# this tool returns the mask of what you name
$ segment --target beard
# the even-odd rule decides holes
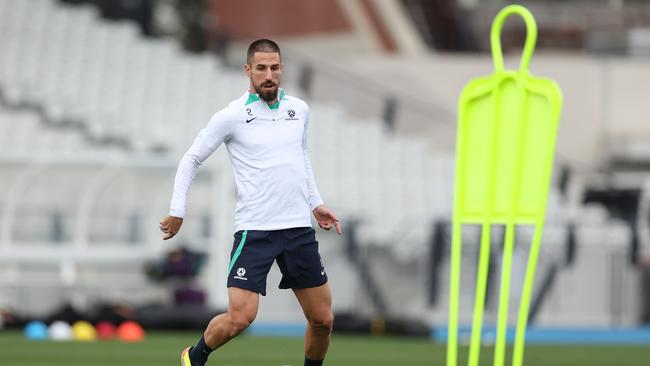
[[[276,100],[278,91],[278,87],[275,83],[271,82],[266,82],[259,85],[260,86],[254,85],[255,92],[257,92],[260,98],[266,102],[272,102]],[[272,86],[273,88],[269,90],[267,89],[263,89],[263,87],[267,87]]]

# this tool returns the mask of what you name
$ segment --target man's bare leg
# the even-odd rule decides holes
[[[246,329],[253,321],[257,314],[259,303],[259,294],[254,292],[234,287],[228,288],[229,302],[228,311],[213,318],[210,322],[205,331],[203,336],[195,346],[190,350],[189,355],[191,362],[191,366],[203,366],[207,360],[208,355],[215,349],[223,345]]]
[[[308,323],[305,335],[305,365],[321,365],[328,350],[333,323],[333,315],[331,307],[331,290],[328,283],[317,287],[293,290],[302,308]]]

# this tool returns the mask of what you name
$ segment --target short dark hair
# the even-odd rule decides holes
[[[249,65],[256,52],[277,52],[280,56],[280,49],[278,45],[274,41],[267,39],[259,39],[252,42],[248,48],[247,55],[247,62]]]

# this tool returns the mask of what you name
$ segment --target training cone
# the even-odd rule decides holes
[[[144,336],[144,331],[142,327],[138,323],[134,321],[125,321],[119,326],[117,330],[117,334],[120,339],[124,341],[131,342],[138,342],[143,340]]]
[[[86,321],[78,321],[73,324],[72,329],[72,333],[74,341],[93,341],[97,339],[97,336],[95,328],[93,325]]]
[[[72,339],[72,331],[71,326],[67,323],[63,321],[55,321],[49,326],[48,332],[50,339],[58,341],[66,341]]]
[[[24,327],[24,333],[25,337],[29,340],[42,340],[47,339],[48,335],[48,328],[44,322],[38,321],[31,321]]]
[[[114,324],[110,322],[106,321],[102,321],[97,323],[95,327],[97,337],[101,340],[110,340],[116,338],[116,328]]]

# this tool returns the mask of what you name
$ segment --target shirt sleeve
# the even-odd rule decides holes
[[[309,115],[310,117],[309,109],[307,108],[304,126],[302,145],[306,171],[308,188],[308,198],[311,211],[324,203],[317,188],[311,163],[308,154],[307,134],[309,122]]]
[[[176,217],[183,218],[186,213],[186,206],[187,198],[190,186],[193,181],[200,166],[221,144],[229,138],[231,131],[231,118],[227,109],[224,109],[214,115],[210,120],[207,126],[200,131],[190,148],[183,156],[178,166],[174,182],[172,199],[170,205],[169,215]]]

